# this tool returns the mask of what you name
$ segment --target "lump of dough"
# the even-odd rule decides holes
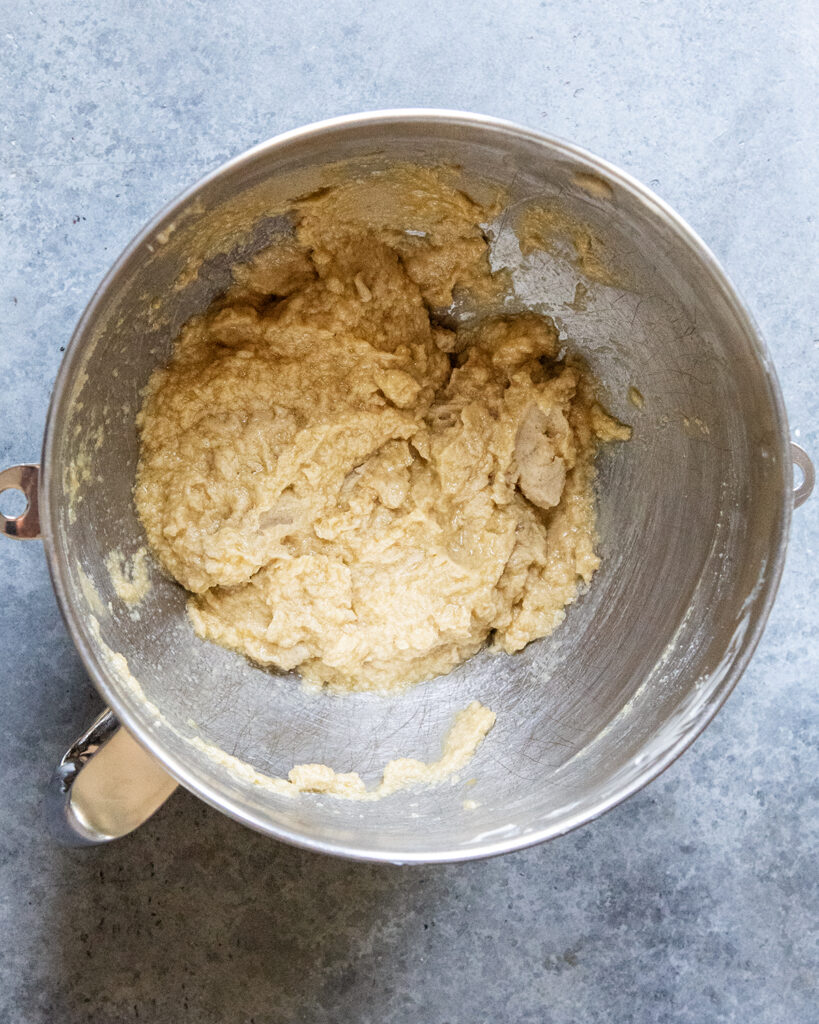
[[[251,306],[236,305],[225,308],[215,313],[209,320],[209,329],[211,337],[220,344],[229,347],[240,347],[247,344],[257,332],[260,321],[259,313]]]
[[[566,476],[565,462],[556,453],[554,445],[548,434],[549,417],[536,405],[532,404],[527,409],[521,421],[515,440],[515,453],[519,470],[519,485],[524,495],[534,504],[543,509],[548,509],[557,505],[563,492]]]

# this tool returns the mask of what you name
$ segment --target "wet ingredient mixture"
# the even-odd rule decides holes
[[[166,570],[191,592],[188,613],[199,636],[241,652],[262,665],[298,670],[306,680],[341,690],[392,691],[449,671],[487,644],[510,653],[553,631],[600,562],[594,550],[593,458],[599,442],[627,439],[630,431],[607,415],[596,401],[594,382],[579,360],[563,353],[552,321],[534,314],[475,316],[455,329],[441,314],[458,294],[470,295],[478,308],[502,294],[506,279],[491,272],[484,226],[498,210],[467,197],[447,171],[404,166],[331,187],[294,204],[294,237],[273,245],[234,272],[234,286],[182,329],[169,365],[153,373],[138,420],[142,448],[134,497],[152,549]]]

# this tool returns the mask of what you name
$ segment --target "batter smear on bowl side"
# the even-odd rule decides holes
[[[490,269],[484,230],[498,209],[472,200],[440,169],[399,167],[333,186],[293,204],[294,236],[235,268],[232,288],[182,328],[169,364],[152,375],[138,419],[142,447],[134,498],[152,550],[166,570],[191,592],[187,608],[197,634],[269,666],[298,670],[306,680],[338,689],[389,692],[449,671],[487,643],[510,653],[553,631],[596,568],[592,462],[599,442],[627,439],[630,431],[606,414],[596,400],[594,382],[580,360],[561,353],[554,324],[535,314],[476,316],[454,330],[441,326],[441,312],[462,292],[479,304],[502,293],[506,280]]]

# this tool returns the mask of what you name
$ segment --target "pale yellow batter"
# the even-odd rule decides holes
[[[361,801],[374,801],[417,786],[434,786],[452,778],[469,763],[495,721],[495,714],[477,701],[473,701],[457,714],[443,742],[441,757],[436,762],[426,763],[414,758],[400,757],[385,764],[380,782],[369,790],[358,772],[338,772],[324,764],[309,763],[296,765],[288,773],[287,779],[266,775],[210,743],[194,736],[188,742],[231,771],[254,784],[282,796],[296,796],[303,793],[323,794],[337,798]]]
[[[436,170],[400,168],[336,186],[295,204],[295,240],[270,248],[236,271],[234,288],[183,328],[169,366],[153,374],[139,418],[141,453],[135,498],[151,547],[167,570],[192,593],[188,609],[197,633],[266,665],[298,670],[306,679],[340,689],[389,691],[450,670],[487,642],[510,653],[553,630],[599,563],[594,551],[593,458],[597,441],[629,437],[595,402],[593,383],[578,361],[562,357],[552,322],[534,315],[476,317],[471,329],[446,330],[434,316],[462,289],[483,301],[502,292],[505,281],[490,271],[482,228],[495,212],[474,202]]]

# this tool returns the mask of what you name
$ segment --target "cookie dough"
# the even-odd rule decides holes
[[[484,225],[498,212],[461,192],[443,171],[400,167],[328,188],[295,204],[293,238],[272,246],[235,271],[235,286],[182,329],[169,364],[152,376],[138,420],[142,447],[134,498],[152,550],[167,570],[190,592],[189,615],[198,634],[269,666],[297,670],[308,680],[343,690],[391,691],[450,670],[487,643],[511,653],[553,630],[600,562],[594,550],[593,459],[597,443],[629,436],[596,402],[593,382],[580,362],[563,353],[553,323],[534,314],[477,316],[455,330],[444,314],[456,291],[485,304],[502,292],[506,281],[490,269]]]

